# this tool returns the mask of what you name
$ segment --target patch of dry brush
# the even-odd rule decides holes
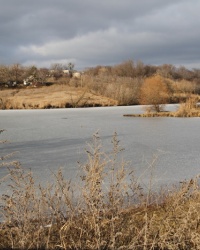
[[[61,171],[55,175],[56,181],[46,186],[36,185],[32,173],[23,170],[18,163],[13,164],[8,167],[9,177],[7,181],[9,192],[1,196],[1,203],[0,212],[3,220],[0,226],[0,249],[125,249],[196,249],[200,249],[200,195],[199,176],[189,181],[183,182],[177,187],[158,195],[149,191],[145,192],[138,183],[134,175],[127,173],[125,163],[119,159],[120,148],[115,134],[113,138],[113,152],[107,156],[102,150],[99,138],[97,133],[87,151],[88,157],[87,163],[81,166],[82,173],[76,185],[65,179]]]
[[[145,108],[146,112],[142,114],[124,114],[124,116],[129,117],[200,117],[200,106],[199,108],[197,101],[198,103],[199,97],[195,95],[188,98],[187,98],[186,102],[180,104],[177,110],[178,111],[170,112],[166,111],[158,112],[151,112],[151,107],[149,110],[147,105]]]
[[[4,90],[0,90],[1,97],[0,100],[0,109],[37,109],[58,108],[78,107],[97,106],[111,106],[116,105],[117,102],[110,98],[105,97],[90,92],[90,90],[86,88],[81,88],[69,86],[62,84],[56,84],[58,85],[45,86],[36,88],[32,87],[28,87],[20,89],[15,90],[11,89]]]

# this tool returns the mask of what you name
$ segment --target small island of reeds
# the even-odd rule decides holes
[[[159,108],[155,107],[155,105],[147,106],[145,108],[145,112],[141,114],[124,114],[124,116],[129,117],[200,117],[200,108],[198,104],[197,105],[198,99],[197,95],[192,97],[188,98],[185,103],[181,103],[176,111],[163,111],[164,105],[159,105]]]

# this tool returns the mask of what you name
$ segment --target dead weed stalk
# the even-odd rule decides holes
[[[13,163],[7,166],[9,177],[5,180],[7,187],[6,193],[2,194],[0,200],[1,205],[0,212],[2,219],[0,226],[0,249],[101,249],[131,249],[135,250],[148,249],[162,250],[175,249],[200,249],[200,201],[199,176],[189,181],[184,181],[178,186],[160,196],[153,193],[151,180],[149,184],[149,192],[144,192],[133,172],[129,174],[126,167],[127,163],[120,159],[121,148],[115,132],[112,142],[113,148],[112,152],[106,154],[102,149],[101,141],[97,132],[94,136],[92,142],[88,147],[86,164],[80,165],[81,173],[75,184],[67,180],[60,169],[55,175],[55,182],[47,185],[36,185],[32,171],[26,171],[17,163]]]

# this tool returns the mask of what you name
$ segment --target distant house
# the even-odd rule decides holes
[[[27,80],[23,80],[24,87],[25,86],[31,85],[30,84]]]
[[[67,69],[63,70],[63,73],[67,75],[71,74],[69,73],[71,72]]]
[[[77,72],[79,71],[64,69],[66,70],[63,70],[64,75],[65,75],[76,78],[80,79],[81,75],[81,72]]]
[[[74,78],[78,78],[79,80],[81,77],[81,73],[79,72],[73,72],[72,75]]]
[[[29,76],[25,79],[23,81],[24,86],[34,85],[36,85],[34,84],[38,82],[36,78],[37,77],[35,77],[32,75]]]

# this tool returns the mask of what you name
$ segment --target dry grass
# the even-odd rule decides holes
[[[197,105],[198,100],[199,100],[198,96],[191,96],[193,97],[189,97],[185,103],[181,103],[179,108],[175,113],[177,118],[178,117],[200,117],[200,109]]]
[[[116,101],[110,98],[105,97],[91,93],[88,89],[84,88],[78,88],[62,84],[54,84],[54,85],[35,88],[33,87],[29,87],[18,89],[14,89],[0,90],[0,109],[30,109],[61,108],[72,107],[95,106],[109,106],[116,105]]]
[[[159,112],[146,112],[142,114],[126,114],[123,116],[130,117],[200,117],[200,109],[197,103],[199,99],[199,97],[197,96],[192,96],[187,99],[185,103],[181,103],[179,106],[178,110],[174,112],[163,112],[165,111]]]
[[[0,228],[0,249],[117,249],[133,249],[137,250],[146,249],[164,250],[173,249],[200,249],[200,195],[199,176],[191,180],[183,182],[169,191],[156,194],[151,191],[151,181],[150,179],[149,191],[145,192],[138,183],[136,177],[127,173],[125,163],[119,159],[120,147],[115,133],[113,137],[113,150],[111,154],[105,154],[102,149],[100,140],[97,133],[93,139],[93,143],[89,145],[87,150],[88,158],[87,163],[81,166],[81,175],[74,185],[65,179],[60,170],[55,176],[55,182],[45,186],[36,185],[32,173],[28,171],[24,171],[18,163],[13,163],[8,166],[9,179],[5,180],[8,186],[8,193],[1,196],[1,201],[0,213],[3,218]]]
[[[34,88],[34,87],[28,87],[22,86],[15,89],[6,89],[2,87],[0,91],[0,109],[33,109],[54,108],[77,107],[98,106],[129,105],[135,105],[139,104],[141,88],[144,81],[151,79],[149,77],[145,78],[144,76],[136,77],[114,75],[104,72],[96,75],[85,72],[80,79],[74,78],[62,77],[57,80],[50,78],[48,80],[48,84],[53,84],[50,86],[46,86]],[[187,97],[198,90],[197,86],[193,83],[186,81],[176,81],[166,78],[161,78],[169,91],[169,103],[176,103],[185,101]],[[150,101],[149,101],[145,104],[150,105]],[[159,108],[161,106],[154,106]],[[159,93],[160,87],[157,92]]]
[[[140,86],[143,81],[143,79],[139,78],[123,77],[111,76],[108,75],[92,76],[85,74],[82,78],[82,85],[90,89],[96,93],[107,97],[116,100],[118,105],[131,105],[138,104],[139,92]]]

